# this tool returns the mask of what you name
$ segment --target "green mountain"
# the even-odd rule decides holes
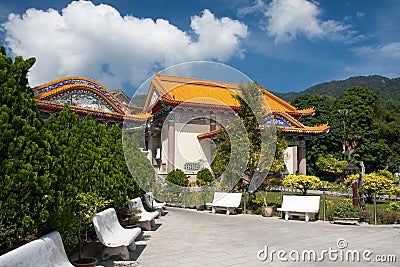
[[[345,80],[342,80],[326,82],[312,86],[303,91],[299,92],[295,92],[283,93],[271,92],[286,101],[290,101],[296,97],[303,95],[318,95],[325,96],[329,98],[333,97],[336,98],[340,96],[348,89],[356,86],[360,86],[369,89],[375,93],[380,96],[385,100],[392,100],[400,102],[400,77],[391,79],[389,78],[377,75],[373,75],[369,76],[361,76],[351,77]]]

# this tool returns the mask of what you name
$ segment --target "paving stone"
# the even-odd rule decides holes
[[[146,238],[139,243],[145,246],[136,257],[137,266],[269,266],[328,266],[399,266],[400,258],[400,225],[388,225],[384,226],[364,225],[357,226],[351,225],[339,225],[321,221],[306,222],[302,220],[292,220],[286,221],[277,217],[267,218],[256,215],[240,215],[211,214],[211,212],[201,212],[194,210],[169,207],[166,215],[155,221],[160,225],[156,231],[145,231]],[[356,250],[361,253],[367,250],[372,252],[371,259],[375,260],[375,255],[396,255],[396,262],[387,263],[367,262],[362,260],[359,262],[331,260],[326,254],[322,262],[306,261],[281,261],[275,256],[274,261],[262,261],[257,258],[257,253],[266,247],[270,250],[282,250],[288,253],[292,250],[301,253],[305,250],[314,250],[319,257],[323,250],[336,250],[343,253],[349,250]],[[108,267],[114,265],[108,261],[98,263]],[[338,248],[338,242],[345,244],[344,248]]]

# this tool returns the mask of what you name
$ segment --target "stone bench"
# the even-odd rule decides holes
[[[56,230],[44,236],[30,242],[7,253],[1,256],[0,257],[0,266],[15,267],[19,266],[30,267],[35,267],[39,266],[44,267],[51,267],[55,266],[60,267],[74,267],[69,261],[64,249],[64,248],[60,234]]]
[[[102,253],[102,259],[105,260],[109,259],[113,255],[120,255],[123,260],[129,260],[129,253],[128,249],[132,251],[136,250],[135,240],[141,233],[141,229],[137,227],[136,228],[128,229],[122,227],[119,222],[115,211],[113,208],[109,208],[92,216],[92,221],[97,235],[100,241],[104,246]]]
[[[218,192],[214,192],[213,202],[211,203],[206,203],[206,206],[211,206],[212,208],[212,213],[215,213],[217,210],[222,209],[226,209],[226,214],[228,215],[232,213],[233,214],[235,213],[235,209],[240,206],[242,195],[242,193],[232,193]]]
[[[166,204],[165,202],[160,203],[156,201],[154,197],[152,192],[146,192],[144,196],[146,205],[151,209],[156,210],[158,210],[160,216],[162,216],[164,214],[163,209],[165,208]]]
[[[308,196],[288,195],[283,195],[282,207],[277,209],[277,210],[285,213],[285,220],[287,220],[294,215],[301,215],[299,216],[305,215],[305,220],[307,223],[310,219],[312,213],[318,213],[319,209],[320,201],[320,196]]]
[[[136,215],[140,217],[138,221],[139,226],[145,230],[150,231],[153,225],[154,227],[155,225],[155,218],[159,217],[159,212],[157,211],[153,212],[149,212],[145,210],[142,202],[140,198],[140,197],[133,199],[132,198],[129,202],[129,210],[132,211],[136,208],[140,211],[140,213]]]

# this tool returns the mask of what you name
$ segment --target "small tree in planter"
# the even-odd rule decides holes
[[[206,203],[205,198],[206,192],[211,184],[214,182],[214,178],[211,173],[209,169],[205,168],[204,168],[197,173],[196,178],[196,184],[199,186],[203,186],[201,194],[201,199],[202,197],[203,204],[198,207],[198,210],[204,210],[206,207]]]
[[[76,202],[78,218],[78,226],[77,233],[79,245],[78,259],[72,262],[76,266],[89,266],[86,264],[93,263],[94,267],[98,261],[94,258],[82,258],[82,252],[83,242],[82,237],[84,231],[86,236],[85,240],[87,240],[87,231],[92,227],[91,217],[112,202],[111,200],[107,200],[93,192],[88,192],[84,193],[78,193],[76,198]]]
[[[337,220],[344,221],[353,221],[357,222],[359,218],[360,214],[360,212],[359,208],[354,207],[351,201],[352,200],[347,199],[342,201],[341,201],[328,206],[327,212],[329,221],[333,221]]]
[[[189,182],[185,174],[182,170],[178,169],[175,169],[167,174],[166,181],[176,185],[181,186],[187,187]]]
[[[198,186],[202,186],[211,184],[214,180],[214,178],[211,173],[209,169],[205,168],[204,168],[197,173],[196,178],[196,183]]]
[[[273,207],[268,206],[267,199],[267,191],[263,191],[262,194],[263,201],[262,212],[262,216],[265,217],[272,217],[273,213]]]

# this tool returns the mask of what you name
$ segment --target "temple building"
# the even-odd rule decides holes
[[[216,146],[212,139],[218,134],[220,128],[228,123],[234,114],[240,107],[236,99],[231,96],[240,92],[239,84],[164,75],[156,73],[151,82],[143,108],[131,105],[128,98],[122,90],[111,91],[95,81],[81,77],[65,77],[33,88],[34,96],[40,113],[43,118],[59,113],[67,104],[72,111],[83,117],[90,113],[97,123],[104,123],[108,127],[114,124],[132,128],[138,125],[143,129],[143,135],[138,142],[155,168],[159,176],[165,177],[168,172],[177,168],[182,170],[193,179],[201,168],[209,166],[215,154]],[[261,86],[260,88],[273,115],[273,124],[281,130],[289,145],[286,154],[285,161],[286,169],[289,174],[298,173],[306,174],[306,150],[305,141],[314,136],[324,134],[330,130],[327,124],[310,127],[305,126],[298,120],[314,114],[314,108],[302,110],[297,109],[269,92]]]
[[[145,143],[146,148],[154,157],[153,165],[158,166],[160,175],[165,175],[170,171],[176,168],[183,170],[188,176],[194,176],[201,167],[209,167],[206,162],[211,162],[216,148],[214,143],[209,139],[216,136],[221,125],[226,125],[233,114],[232,110],[238,110],[240,106],[236,99],[231,96],[240,92],[239,84],[163,75],[157,73],[152,80],[144,106],[143,112],[151,113],[151,116]],[[310,127],[304,126],[298,119],[315,114],[313,108],[302,110],[297,109],[291,105],[267,91],[261,86],[260,88],[267,102],[272,113],[275,126],[281,130],[289,144],[286,154],[285,161],[286,169],[289,174],[299,173],[306,174],[306,140],[314,136],[324,134],[330,130],[327,124]]]

